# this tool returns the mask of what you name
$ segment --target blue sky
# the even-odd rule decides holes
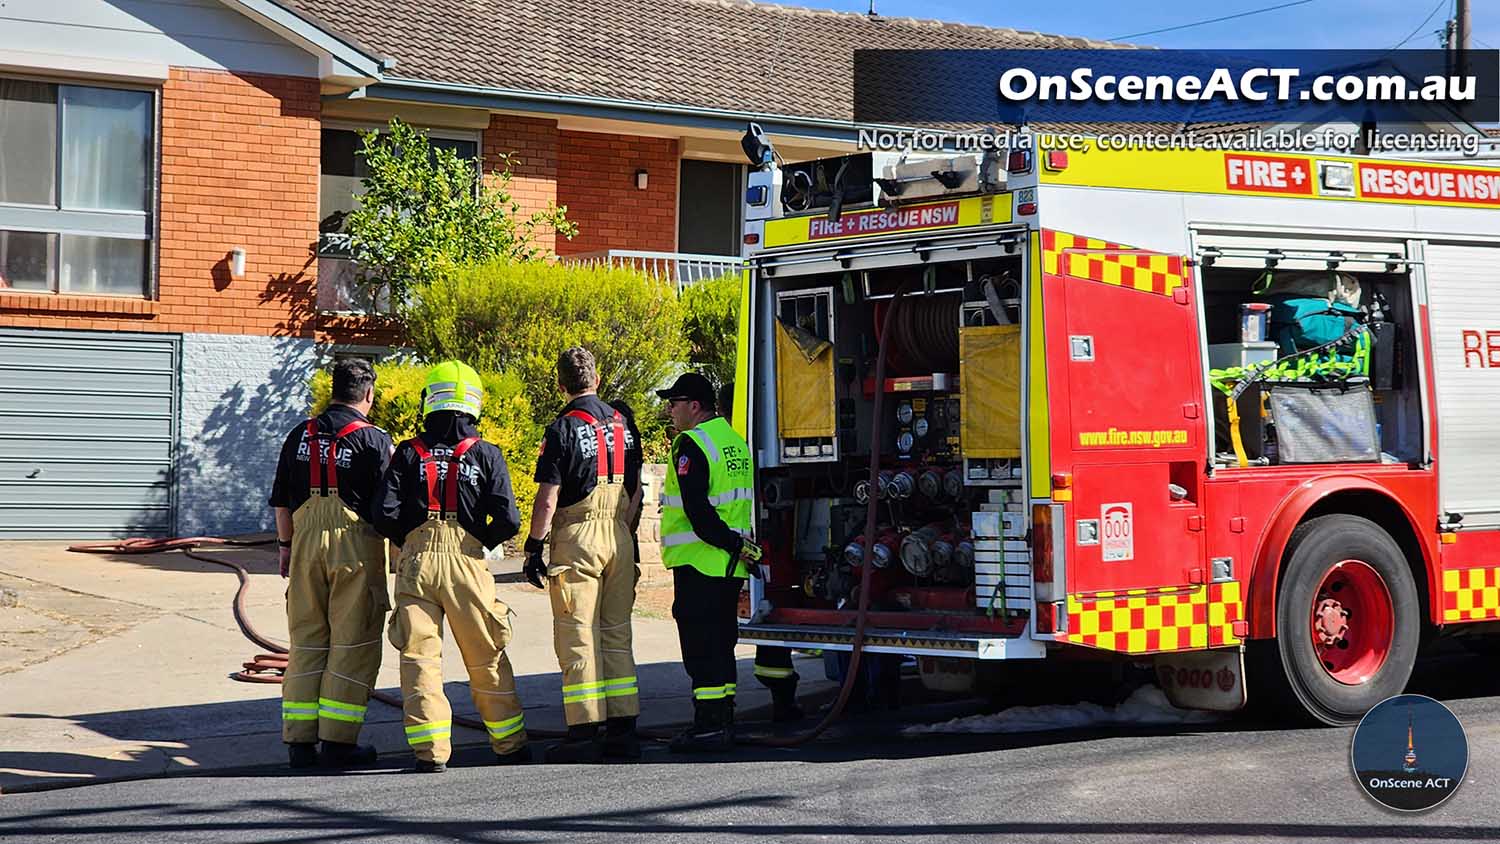
[[[1422,0],[1312,0],[1301,5],[1228,21],[1137,38],[1132,42],[1166,48],[1226,49],[1231,48],[1391,48],[1411,33],[1437,7],[1431,19],[1405,47],[1437,49],[1441,44],[1434,33],[1452,13],[1453,0]],[[981,0],[874,0],[877,12],[885,16],[915,17],[1107,39],[1273,6],[1291,0],[1236,0],[1215,4],[1169,0],[1126,2],[1119,0],[1049,0],[1033,3],[1000,3]],[[1482,0],[1471,0],[1472,46],[1500,48],[1500,9]],[[778,0],[787,4],[861,12],[867,11],[869,0]]]

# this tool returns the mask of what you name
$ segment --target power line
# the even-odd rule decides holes
[[[1500,49],[1491,44],[1481,39],[1476,36],[1472,36],[1472,40],[1481,45],[1487,47],[1491,49]]]
[[[1440,0],[1437,4],[1422,22],[1407,36],[1390,49],[1393,50],[1398,49],[1410,41],[1420,33],[1424,29],[1439,10],[1450,1],[1448,0]]]
[[[1221,17],[1149,31],[1120,36],[1107,40],[1118,41],[1185,29],[1250,16],[1309,3],[1314,0],[1295,0],[1295,1]]]

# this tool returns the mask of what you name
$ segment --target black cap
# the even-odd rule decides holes
[[[705,410],[713,411],[716,406],[716,392],[712,384],[705,376],[692,372],[681,374],[669,388],[656,391],[657,395],[664,400],[697,400]]]

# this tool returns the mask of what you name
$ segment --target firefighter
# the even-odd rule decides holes
[[[296,426],[287,436],[281,450],[269,502],[274,511],[282,578],[290,578],[286,594],[290,644],[283,684],[283,735],[292,768],[307,768],[319,763],[335,768],[375,761],[374,747],[357,745],[369,695],[382,661],[380,634],[389,605],[386,589],[386,545],[373,526],[382,473],[393,451],[390,435],[368,422],[376,377],[369,361],[351,359],[338,362],[332,371],[332,401],[325,412]]]
[[[784,723],[800,721],[805,715],[797,702],[796,693],[799,677],[794,668],[791,648],[759,645],[756,650],[753,666],[753,673],[759,683],[772,694],[772,722]],[[721,416],[733,423],[734,382],[725,382],[718,394],[718,408]]]
[[[443,690],[442,654],[443,620],[448,621],[469,674],[471,695],[487,730],[497,764],[529,763],[531,755],[512,668],[504,649],[512,637],[508,607],[497,598],[484,551],[518,534],[520,520],[506,463],[498,447],[481,439],[476,428],[484,396],[477,372],[462,362],[444,361],[429,371],[422,397],[424,431],[398,448],[385,475],[377,525],[400,549],[395,585],[396,606],[387,635],[400,652],[405,734],[415,754],[417,772],[443,773],[451,753],[451,709]]]
[[[539,485],[534,504],[523,572],[532,585],[549,590],[554,620],[554,644],[562,675],[562,697],[568,730],[567,738],[546,755],[549,762],[599,762],[605,756],[634,759],[641,755],[635,725],[639,709],[636,672],[632,650],[631,616],[638,576],[631,535],[641,503],[641,455],[639,439],[626,425],[623,415],[600,400],[596,393],[599,381],[594,356],[583,347],[571,347],[560,354],[557,364],[558,387],[569,399],[559,416],[546,430],[534,477]],[[543,562],[544,540],[550,538],[550,562]]]
[[[670,742],[673,752],[726,750],[733,745],[733,711],[737,672],[734,651],[738,636],[737,604],[745,577],[753,572],[745,563],[758,564],[761,550],[750,540],[752,475],[749,445],[716,410],[716,393],[706,377],[686,372],[668,389],[657,391],[676,430],[665,484],[661,518],[662,564],[672,571],[674,583],[673,616],[677,623],[684,666],[691,679],[694,698],[694,722]]]

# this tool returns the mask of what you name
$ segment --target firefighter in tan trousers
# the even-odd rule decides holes
[[[332,400],[326,412],[295,427],[283,442],[270,500],[276,520],[282,578],[289,578],[286,594],[290,642],[282,694],[283,739],[288,745],[290,767],[305,768],[320,763],[333,768],[375,761],[375,748],[356,744],[365,716],[369,694],[381,664],[381,632],[387,608],[385,543],[372,525],[382,473],[392,452],[391,437],[365,419],[373,401],[375,373],[366,360],[345,360],[333,367]]]
[[[534,477],[539,485],[527,541],[525,575],[536,587],[549,589],[554,619],[554,643],[562,676],[562,693],[568,736],[546,754],[549,762],[600,762],[604,757],[634,759],[641,755],[635,725],[639,709],[636,672],[632,649],[631,616],[639,572],[635,557],[633,527],[641,503],[641,456],[639,435],[620,413],[599,399],[597,367],[591,352],[576,346],[561,353],[557,366],[558,385],[569,401],[557,419],[547,428]],[[550,529],[550,562],[543,562],[542,553]]]
[[[389,628],[390,642],[400,650],[405,733],[420,772],[443,772],[451,755],[452,713],[443,688],[442,657],[443,623],[446,617],[468,670],[471,696],[488,732],[497,764],[521,764],[531,761],[523,715],[506,649],[511,637],[508,606],[496,598],[493,577],[483,553],[518,533],[520,522],[505,460],[497,447],[480,439],[476,426],[484,397],[477,372],[461,362],[447,361],[430,370],[423,394],[424,431],[398,448],[386,473],[377,527],[401,547],[395,581],[396,609]]]

